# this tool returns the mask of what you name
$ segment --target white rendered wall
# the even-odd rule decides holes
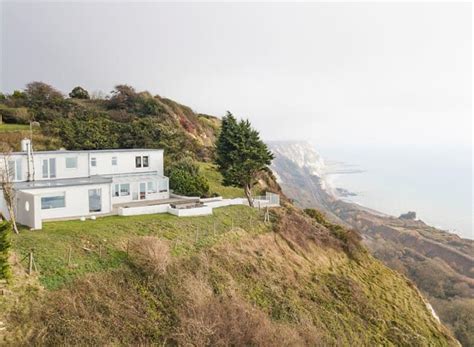
[[[41,210],[40,197],[26,192],[19,191],[17,194],[16,217],[18,223],[29,227],[33,229],[42,229]]]
[[[109,175],[135,173],[144,173],[156,171],[162,177],[164,173],[163,166],[163,150],[125,151],[115,151],[107,150],[105,151],[72,151],[50,152],[35,152],[33,156],[33,161],[30,165],[30,169],[34,176],[34,180],[57,179],[87,177],[93,175]],[[56,158],[56,177],[52,178],[43,178],[43,160],[48,160],[51,158]],[[22,170],[22,180],[26,182],[28,166],[26,153],[11,155],[9,159],[12,160],[20,159]],[[137,156],[148,156],[149,166],[137,168],[135,162]],[[66,168],[66,158],[77,158],[77,168]],[[91,158],[96,158],[96,167],[91,166]],[[117,165],[112,165],[112,158],[117,157]]]
[[[39,203],[41,206],[41,196],[50,196],[55,193],[65,193],[65,207],[60,208],[44,209],[39,208],[40,219],[45,219],[64,218],[86,216],[107,213],[111,212],[110,185],[108,184],[96,184],[92,185],[87,185],[51,188],[47,189],[25,190],[24,192],[33,194],[39,197]],[[103,209],[99,212],[89,212],[89,189],[101,189],[101,207]]]

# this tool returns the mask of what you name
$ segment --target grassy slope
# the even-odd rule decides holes
[[[22,131],[22,130],[24,131],[29,130],[29,126],[28,125],[18,124],[12,124],[2,123],[4,124],[0,124],[0,133],[3,132]]]
[[[10,338],[50,344],[132,344],[201,342],[206,344],[309,345],[319,344],[330,345],[453,345],[453,341],[431,316],[417,292],[406,279],[385,267],[368,255],[354,259],[342,251],[339,241],[332,238],[330,232],[290,207],[273,212],[272,224],[263,224],[260,211],[241,206],[215,209],[214,216],[183,218],[166,215],[153,215],[130,217],[108,217],[86,222],[74,221],[45,223],[42,231],[24,231],[13,239],[13,247],[19,260],[33,247],[40,273],[39,280],[47,290],[41,296],[34,285],[27,286],[22,298],[24,305],[17,305],[6,321],[10,323]],[[144,270],[136,267],[127,252],[127,240],[146,235],[155,236],[169,244],[172,261],[165,274],[155,277],[145,276]],[[202,167],[214,191],[230,197],[241,192],[220,186],[221,178],[210,165],[204,163]],[[70,246],[72,250],[71,266],[67,266]],[[114,328],[118,323],[121,327],[120,332]]]

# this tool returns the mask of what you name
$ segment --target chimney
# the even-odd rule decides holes
[[[27,138],[25,138],[21,140],[21,151],[24,152],[29,152],[31,147],[31,140]]]

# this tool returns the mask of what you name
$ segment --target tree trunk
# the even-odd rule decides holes
[[[8,205],[7,208],[9,212],[10,216],[10,220],[13,230],[16,234],[19,234],[18,226],[17,226],[15,213],[13,207],[14,206]]]
[[[244,187],[245,194],[248,200],[249,204],[250,207],[254,207],[254,203],[252,198],[251,189],[250,185],[248,184],[247,183]]]

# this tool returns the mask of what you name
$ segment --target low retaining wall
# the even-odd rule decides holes
[[[189,208],[177,209],[170,207],[169,207],[167,212],[173,215],[180,217],[194,216],[211,215],[213,211],[213,208],[209,206],[203,206],[201,207]]]
[[[169,213],[179,217],[208,215],[212,214],[214,208],[237,205],[248,205],[248,201],[244,198],[224,199],[221,197],[215,197],[211,198],[199,199],[204,205],[199,207],[187,208],[173,208],[168,204],[144,206],[138,206],[122,207],[118,208],[118,215],[124,216],[128,216],[161,213]],[[266,199],[259,200],[255,199],[254,202],[254,208],[262,208],[279,206]]]
[[[118,210],[118,214],[121,216],[129,216],[136,215],[149,214],[162,213],[166,213],[168,212],[169,204],[165,204],[161,205],[140,206],[130,207],[120,207]]]

